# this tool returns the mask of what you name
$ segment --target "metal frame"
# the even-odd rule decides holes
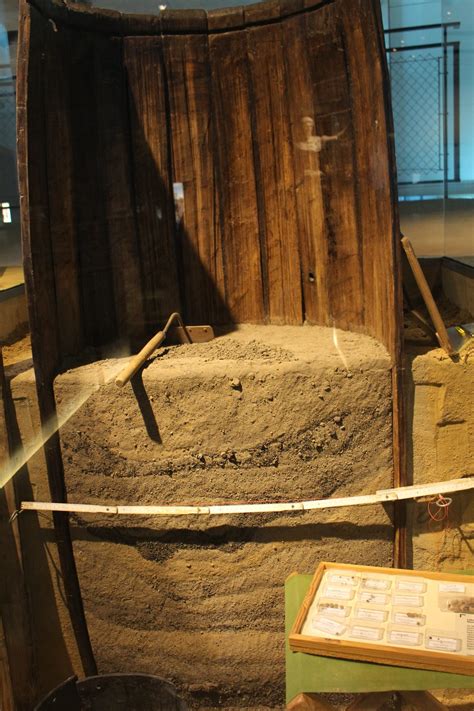
[[[443,42],[391,47],[386,47],[386,52],[390,53],[435,48],[443,48],[442,58],[443,64],[443,103],[442,114],[444,118],[443,125],[443,179],[428,181],[424,184],[437,184],[442,182],[444,186],[443,198],[448,199],[449,195],[448,186],[449,182],[459,182],[460,178],[460,113],[459,108],[460,96],[459,77],[460,41],[448,41],[448,28],[460,29],[461,22],[449,22],[424,25],[395,28],[384,30],[384,34],[391,34],[405,32],[441,29],[443,33]],[[450,179],[448,174],[449,168],[448,158],[449,154],[448,149],[449,145],[448,124],[448,47],[453,47],[453,125],[454,177]],[[408,185],[408,182],[400,182],[399,185]]]

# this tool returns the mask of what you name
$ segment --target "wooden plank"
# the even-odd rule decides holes
[[[1,616],[0,617],[0,708],[4,711],[16,711],[12,684],[11,679],[10,665],[8,657],[8,654]]]
[[[305,20],[302,15],[286,20],[283,24],[286,50],[284,54],[286,73],[285,81],[290,130],[290,141],[293,153],[293,157],[296,203],[296,216],[299,239],[300,275],[303,296],[304,318],[310,323],[325,325],[330,324],[327,284],[327,256],[324,211],[321,183],[319,175],[319,155],[311,151],[306,151],[300,148],[300,144],[305,140],[303,119],[314,115],[314,108],[311,81],[311,75],[305,38]]]
[[[195,33],[207,33],[207,12],[203,9],[177,9],[167,8],[160,12],[161,30],[162,35],[178,33],[190,34]]]
[[[209,32],[235,29],[244,25],[244,6],[237,6],[235,7],[210,9],[207,13],[208,21],[208,26]]]
[[[17,151],[21,220],[22,248],[26,290],[30,321],[31,338],[37,384],[45,383],[56,371],[60,358],[58,339],[59,328],[56,308],[54,270],[49,226],[50,222],[45,148],[47,140],[45,133],[45,121],[43,89],[45,53],[44,48],[44,36],[46,23],[35,9],[29,10],[25,1],[20,12],[19,50],[17,70],[17,122],[18,144]]]
[[[32,707],[35,699],[36,685],[32,635],[29,612],[29,607],[25,584],[17,522],[10,523],[10,518],[17,508],[17,502],[12,482],[7,482],[0,490],[0,620],[0,709],[7,711],[26,711]],[[10,459],[11,443],[8,426],[7,407],[8,394],[3,365],[2,353],[0,347],[0,470],[7,468]]]
[[[247,50],[245,34],[237,32],[209,36],[212,84],[215,148],[217,155],[217,185],[220,195],[220,219],[223,243],[225,291],[227,303],[233,322],[262,322],[265,317],[261,264],[262,258],[259,239],[258,210],[253,155],[252,127],[250,118],[251,104]]]
[[[361,235],[364,258],[363,262],[364,306],[366,317],[367,330],[385,344],[395,361],[399,364],[399,350],[400,304],[396,302],[395,288],[399,277],[395,252],[399,249],[396,243],[398,227],[390,199],[397,200],[392,191],[387,137],[388,127],[383,93],[385,80],[383,74],[381,50],[378,41],[378,31],[375,21],[373,5],[365,0],[340,5],[340,17],[343,26],[352,102],[352,116],[355,144],[355,157],[358,186],[358,207],[361,224]]]
[[[279,0],[263,0],[262,2],[246,5],[244,7],[244,21],[247,26],[274,19],[279,18],[280,14],[280,4]]]
[[[133,175],[142,279],[144,311],[147,330],[152,331],[174,311],[182,311],[178,285],[178,272],[176,256],[174,202],[173,203],[169,143],[168,107],[166,99],[166,90],[162,56],[162,39],[153,37],[124,38],[124,61],[128,78],[129,106],[131,120]]]
[[[115,311],[118,335],[123,339],[135,342],[145,337],[145,330],[138,241],[133,200],[130,148],[130,129],[128,117],[128,104],[123,63],[123,40],[119,38],[108,38],[97,34],[94,44],[94,75],[95,91],[101,102],[96,115],[98,138],[97,145],[100,181],[103,187],[104,212],[111,263]]]
[[[45,39],[48,49],[44,57],[44,91],[47,98],[47,119],[45,123],[45,154],[50,222],[50,235],[54,274],[57,321],[61,326],[58,330],[59,350],[61,359],[64,355],[74,355],[81,351],[84,345],[79,270],[78,249],[75,219],[74,196],[74,167],[72,145],[74,138],[72,134],[70,106],[70,93],[72,88],[65,67],[70,37],[65,31],[58,32],[51,22],[46,24],[45,31]]]
[[[169,93],[173,183],[182,184],[184,193],[183,214],[177,226],[183,285],[183,316],[187,323],[228,323],[231,319],[224,303],[224,279],[220,225],[219,220],[213,156],[210,69],[207,37],[203,35],[164,37],[164,57]]]
[[[327,281],[329,318],[333,325],[345,329],[362,329],[364,325],[364,314],[361,243],[356,205],[351,102],[350,92],[345,63],[345,48],[334,6],[330,5],[306,14],[306,33],[314,103],[314,131],[315,139],[307,139],[308,143],[312,140],[319,156],[319,165],[324,211],[327,258]]]
[[[22,2],[20,14],[19,51],[17,90],[18,169],[19,177],[23,252],[30,320],[31,336],[39,407],[42,427],[54,425],[55,405],[52,382],[60,362],[58,340],[59,325],[56,311],[54,274],[49,227],[49,211],[46,170],[44,73],[45,50],[44,41],[46,20],[28,3]],[[73,553],[68,520],[63,513],[54,514],[54,523],[64,587],[72,623],[85,672],[90,675],[97,672],[88,634]],[[53,499],[64,502],[66,496],[59,438],[56,432],[44,445],[50,491]]]
[[[107,234],[107,223],[105,186],[102,179],[102,156],[100,152],[99,116],[102,109],[102,97],[96,85],[96,34],[84,32],[79,35],[72,29],[62,29],[64,46],[63,61],[67,78],[74,90],[70,92],[69,115],[71,124],[73,173],[73,198],[76,239],[79,255],[79,268],[85,342],[89,345],[98,346],[111,342],[117,337],[111,255]]]
[[[410,656],[403,660],[389,653],[393,648],[381,645],[374,650],[366,648],[369,646],[363,645],[350,644],[350,649],[342,642],[335,648],[325,641],[318,642],[318,653],[308,643],[309,637],[303,637],[304,641],[300,644],[292,643],[291,647],[293,651],[311,654],[317,654],[325,656],[363,662],[378,663],[382,657],[388,665],[413,669],[418,669],[468,675],[472,674],[472,657],[465,657],[457,660],[447,656],[442,661],[433,658],[434,652],[423,652],[427,659],[421,659],[415,655],[415,649]],[[355,649],[360,646],[361,650]]]
[[[264,244],[262,270],[267,296],[269,322],[276,324],[297,324],[303,322],[303,313],[295,195],[295,186],[289,115],[285,88],[284,39],[281,24],[249,29],[247,33],[252,87],[252,100],[251,105],[256,158],[255,162],[261,233]],[[251,5],[248,11],[260,9]]]

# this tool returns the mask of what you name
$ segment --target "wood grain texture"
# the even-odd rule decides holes
[[[265,317],[265,312],[258,216],[257,192],[254,161],[251,115],[251,100],[246,35],[239,32],[230,32],[222,35],[211,36],[209,40],[212,78],[213,112],[217,139],[216,157],[221,229],[223,236],[225,290],[227,303],[232,320],[236,322],[262,322]]]
[[[55,272],[51,246],[49,199],[47,186],[46,157],[45,113],[43,92],[44,64],[45,60],[44,49],[45,22],[35,10],[23,3],[20,10],[19,54],[17,68],[17,120],[18,150],[17,155],[20,197],[21,229],[26,291],[31,329],[31,340],[35,355],[35,375],[38,383],[49,382],[58,368],[60,360],[59,331],[55,294]]]
[[[18,168],[20,191],[21,220],[25,275],[36,383],[41,421],[43,426],[54,424],[56,412],[53,388],[54,377],[60,365],[59,332],[61,326],[57,318],[55,275],[52,256],[48,191],[45,126],[47,122],[45,110],[44,81],[45,43],[47,20],[25,2],[21,2],[20,14],[19,53],[17,81]],[[65,593],[85,673],[96,673],[96,667],[88,633],[74,558],[67,514],[54,514],[54,523]],[[64,501],[66,497],[63,468],[58,434],[56,433],[43,445],[52,500]]]
[[[135,206],[133,198],[127,90],[123,62],[123,41],[118,38],[105,38],[101,36],[96,38],[94,48],[95,58],[94,84],[96,96],[100,98],[100,104],[96,110],[96,115],[98,142],[96,148],[104,199],[103,216],[105,221],[103,239],[107,239],[112,280],[108,287],[113,289],[115,319],[117,334],[121,339],[132,343],[142,338],[145,328],[143,313],[143,292],[141,286],[141,276],[139,246],[135,218]]]
[[[310,66],[306,39],[305,16],[299,16],[286,20],[283,24],[286,47],[285,57],[286,73],[285,80],[293,155],[296,207],[296,222],[297,226],[304,318],[311,324],[329,325],[330,321],[329,315],[326,232],[322,187],[320,177],[319,154],[313,151],[304,150],[300,145],[305,142],[304,120],[314,116],[314,107]]]
[[[351,100],[346,71],[346,59],[342,31],[336,13],[336,5],[331,5],[306,15],[306,33],[313,92],[315,133],[320,142],[318,155],[325,224],[325,244],[327,256],[327,283],[329,320],[331,324],[346,329],[357,324],[359,331],[364,324],[363,301],[363,289],[361,269],[361,247],[356,203]]]
[[[99,116],[108,110],[96,80],[98,76],[98,59],[100,38],[89,32],[82,33],[81,42],[77,41],[74,30],[65,30],[63,59],[66,63],[68,82],[73,88],[68,106],[71,129],[71,158],[73,167],[72,188],[74,218],[79,264],[79,278],[85,343],[94,346],[101,346],[112,341],[116,336],[117,332],[113,283],[111,248],[108,241],[108,224],[106,210],[106,185],[103,179],[102,169],[106,158],[100,151],[102,137]]]
[[[171,165],[169,149],[169,116],[162,51],[162,42],[161,38],[125,38],[124,43],[124,62],[128,80],[132,165],[138,240],[139,244],[145,320],[147,330],[156,330],[157,324],[166,319],[171,312],[181,310],[180,288],[177,269],[174,206],[172,192]]]
[[[169,89],[171,144],[173,183],[182,184],[184,195],[182,208],[183,213],[178,222],[177,229],[184,307],[183,317],[188,324],[203,323],[207,320],[216,323],[224,323],[230,320],[224,305],[225,295],[222,244],[218,206],[218,191],[215,184],[215,170],[213,154],[211,83],[207,35],[187,36],[164,38],[164,58]]]
[[[338,10],[344,33],[347,63],[353,109],[352,116],[355,145],[356,177],[359,196],[360,233],[363,258],[364,308],[366,312],[366,322],[370,324],[371,332],[384,343],[392,354],[399,350],[400,330],[400,304],[396,293],[400,255],[398,224],[394,224],[395,212],[389,208],[393,191],[391,176],[391,159],[389,141],[389,116],[385,109],[384,91],[388,92],[388,86],[383,74],[383,65],[385,61],[378,44],[380,33],[371,4],[363,0],[355,0],[355,2],[339,4]],[[361,66],[367,66],[369,70],[361,72]]]
[[[397,222],[391,202],[393,195],[386,77],[378,18],[370,0],[303,3],[296,0],[215,11],[167,11],[158,17],[121,18],[124,40],[113,35],[117,14],[52,7],[41,0],[42,10],[64,24],[59,32],[48,22],[45,83],[51,108],[46,118],[48,179],[44,200],[47,219],[41,229],[48,237],[51,265],[44,267],[58,319],[51,324],[50,350],[58,340],[55,363],[83,346],[100,345],[131,333],[144,340],[174,309],[183,309],[189,322],[228,322],[313,323],[363,331],[380,339],[400,364],[400,330]],[[172,183],[184,184],[184,216],[176,223]]]
[[[56,295],[56,307],[58,323],[61,327],[58,334],[60,354],[74,354],[80,351],[84,344],[82,318],[82,309],[80,287],[80,273],[74,200],[74,178],[73,174],[72,129],[70,117],[71,85],[66,71],[56,71],[67,59],[68,32],[55,32],[51,23],[45,26],[45,42],[49,46],[44,58],[44,94],[48,96],[48,119],[45,124],[45,141],[47,184],[50,219],[51,245]]]
[[[4,633],[2,620],[0,616],[0,708],[4,711],[15,711],[15,705],[10,673],[10,666]]]
[[[136,16],[39,0],[22,4],[20,54],[18,68],[18,152],[24,261],[38,394],[43,424],[56,416],[52,382],[66,358],[92,346],[99,350],[122,338],[145,341],[177,309],[193,323],[311,323],[366,332],[386,345],[393,362],[394,484],[405,484],[401,333],[402,326],[399,233],[394,183],[394,167],[388,83],[379,13],[373,0],[288,0],[220,11],[169,11],[160,16]],[[94,667],[78,586],[66,514],[56,513],[55,522],[70,605],[85,665],[90,674]],[[66,499],[59,441],[55,435],[45,449],[53,501]],[[184,184],[184,219],[176,225],[173,182]]]
[[[29,711],[34,701],[36,691],[35,666],[29,604],[25,583],[20,536],[18,528],[18,521],[10,522],[10,518],[19,505],[14,483],[11,479],[0,488],[0,622],[0,708],[4,711]],[[0,471],[6,469],[10,459],[11,443],[8,412],[9,408],[9,393],[4,371],[2,352],[0,347]]]
[[[294,174],[289,112],[286,97],[286,77],[284,59],[284,39],[281,24],[268,27],[260,27],[247,30],[247,38],[251,85],[251,108],[253,125],[255,166],[262,262],[267,317],[271,323],[292,324],[302,323],[303,317]]]

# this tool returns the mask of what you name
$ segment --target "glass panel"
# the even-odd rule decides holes
[[[13,274],[18,282],[17,270],[12,271],[10,267],[19,267],[21,263],[19,201],[16,168],[16,132],[15,109],[16,98],[15,94],[17,26],[18,5],[12,0],[0,1],[0,201],[1,205],[0,216],[0,289],[11,286],[10,282]]]
[[[473,97],[474,65],[474,16],[472,0],[381,0],[391,85],[394,122],[401,224],[402,232],[411,238],[418,256],[454,256],[472,262],[474,253],[473,199],[474,195],[474,101]]]
[[[472,0],[442,0],[443,20],[448,23],[458,22],[460,27],[448,26],[446,30],[448,45],[454,47],[458,57],[455,74],[451,79],[448,72],[448,85],[453,88],[456,100],[455,105],[456,110],[450,118],[450,124],[454,126],[454,150],[449,162],[455,164],[455,178],[447,183],[444,234],[445,255],[474,266],[474,8]]]

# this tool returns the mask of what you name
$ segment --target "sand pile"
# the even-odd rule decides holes
[[[60,431],[69,501],[140,504],[282,501],[367,493],[392,486],[390,359],[382,346],[369,337],[317,327],[245,327],[205,344],[168,347],[159,352],[135,383],[119,391],[112,382],[101,386]],[[196,707],[217,704],[282,704],[284,680],[284,580],[291,571],[311,572],[321,560],[387,565],[392,563],[392,526],[382,506],[321,512],[238,516],[161,518],[88,516],[72,518],[75,551],[91,635],[101,671],[153,672],[174,681]],[[55,389],[59,410],[96,383],[105,382],[125,362],[109,360],[73,369],[56,378]]]

